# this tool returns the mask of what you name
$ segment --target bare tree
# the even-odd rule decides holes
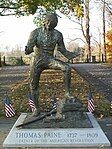
[[[78,18],[76,22],[76,19],[74,15],[75,20],[73,19],[74,18],[67,15],[68,18],[75,23],[77,23],[79,26],[78,31],[80,27],[80,31],[81,30],[85,40],[84,42],[86,45],[87,57],[87,61],[90,62],[91,60],[91,55],[90,40],[90,25],[89,24],[90,20],[89,15],[90,9],[89,11],[90,7],[89,9],[90,0],[84,0],[84,4],[83,2],[84,8],[84,15],[81,15],[82,16]],[[85,21],[85,25],[84,27],[84,23]],[[81,37],[80,39],[82,40]],[[77,39],[79,39],[78,37]],[[84,19],[83,17],[84,16]]]
[[[85,10],[84,8],[85,12],[84,16],[85,18],[85,36],[87,44],[86,49],[87,47],[87,61],[90,62],[91,60],[91,52],[90,39],[90,28],[89,24],[90,20],[89,13],[89,6],[90,0],[85,0],[85,4],[84,2],[85,6]]]
[[[106,5],[105,0],[103,0],[103,41],[104,47],[103,45],[104,51],[104,59],[105,63],[107,59],[106,56],[106,29],[105,22],[106,18],[105,20],[106,15],[105,17],[106,9]]]
[[[99,56],[98,54],[99,60],[100,63],[102,61],[101,57],[102,59],[102,53],[101,48],[102,50],[101,37],[101,33],[99,27],[98,30],[98,37],[99,39],[94,38],[96,37],[92,37],[93,45],[94,43],[97,48],[98,46],[98,50]]]
[[[0,54],[0,68],[2,66],[1,57],[1,51]],[[0,36],[3,32],[5,31],[0,31]]]
[[[2,66],[1,61],[1,52],[0,55],[0,68]]]
[[[106,45],[106,26],[107,24],[111,26],[109,27],[112,27],[112,4],[111,0],[95,0],[95,2],[99,3],[101,7],[99,7],[101,11],[102,15],[102,17],[103,23],[102,21],[103,25],[103,30],[102,28],[103,32],[103,61],[106,62],[107,60]]]

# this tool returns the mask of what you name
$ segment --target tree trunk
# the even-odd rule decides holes
[[[89,0],[85,0],[85,33],[86,37],[87,49],[88,60],[86,61],[91,62],[91,53],[90,40],[90,34],[89,36],[90,32],[90,28],[89,24],[90,20],[89,15]]]
[[[2,64],[1,59],[1,52],[0,55],[0,67],[2,66],[1,62]]]
[[[106,42],[105,33],[106,35],[105,27],[106,29],[105,24],[105,0],[103,2],[103,41],[104,47],[103,45],[104,55],[104,61],[106,62],[107,61],[106,52]]]

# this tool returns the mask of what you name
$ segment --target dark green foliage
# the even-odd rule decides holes
[[[0,16],[14,15],[18,15],[18,16],[22,15],[26,15],[33,14],[35,13],[39,6],[43,6],[44,7],[48,10],[53,10],[60,9],[66,2],[66,4],[70,10],[71,9],[74,10],[75,6],[80,6],[81,3],[82,5],[82,1],[80,0],[73,0],[75,1],[70,0],[69,2],[65,0],[54,0],[56,1],[52,0],[3,0],[1,1],[0,2]]]
[[[24,63],[21,56],[19,59],[18,57],[16,58],[17,57],[9,57],[9,64],[12,65],[24,65]]]

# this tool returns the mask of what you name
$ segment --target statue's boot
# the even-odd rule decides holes
[[[32,111],[32,116],[35,117],[39,116],[40,112],[40,110],[36,108],[35,108],[33,112]]]
[[[74,96],[70,95],[69,91],[68,93],[65,94],[65,98],[68,99],[74,99]]]
[[[58,100],[57,103],[57,112],[55,117],[57,118],[55,119],[63,119],[62,110],[62,109],[64,105],[64,101],[62,100]]]

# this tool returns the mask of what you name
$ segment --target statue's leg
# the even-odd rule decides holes
[[[71,67],[67,64],[65,62],[63,68],[65,69],[62,69],[64,74],[64,78],[65,88],[65,98],[68,99],[74,99],[74,98],[71,94]]]
[[[65,90],[65,97],[68,99],[75,98],[72,96],[71,95],[70,91],[71,87],[71,67],[66,63],[60,60],[54,59],[52,59],[50,64],[49,65],[50,68],[55,69],[57,68],[62,70],[64,74],[64,78]]]
[[[64,76],[65,90],[65,97],[68,99],[74,98],[75,97],[71,96],[71,70],[70,66],[65,64],[66,65],[64,71],[63,69]]]
[[[63,118],[62,111],[62,109],[64,105],[66,99],[72,99],[71,98],[73,99],[74,97],[70,95],[71,80],[71,69],[69,65],[64,62],[61,61],[56,59],[51,59],[50,63],[49,64],[49,68],[56,69],[61,69],[62,70],[64,74],[64,78],[65,90],[65,99],[63,100],[61,100],[57,101],[57,109],[56,118],[60,119]]]
[[[39,83],[40,75],[42,71],[41,68],[32,67],[30,73],[30,87],[32,98],[35,104],[36,108],[33,112],[33,114],[31,115],[35,116],[39,115],[40,111],[39,98]]]

